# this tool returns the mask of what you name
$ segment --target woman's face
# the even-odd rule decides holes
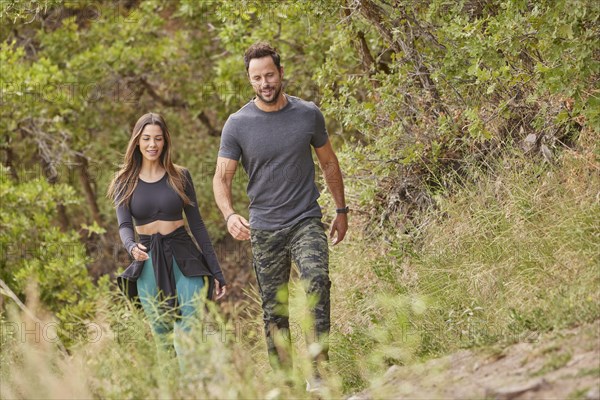
[[[158,125],[149,125],[151,124],[145,126],[140,136],[139,143],[139,147],[144,160],[153,162],[159,160],[164,147],[164,143],[165,139],[161,127]]]

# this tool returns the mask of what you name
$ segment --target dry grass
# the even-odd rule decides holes
[[[539,165],[515,156],[503,161],[510,168],[498,167],[479,172],[477,183],[466,184],[450,197],[438,197],[438,209],[426,217],[431,221],[419,237],[420,242],[409,247],[405,236],[387,236],[384,241],[364,238],[355,224],[346,242],[331,249],[332,313],[331,355],[325,398],[340,397],[376,382],[391,364],[407,364],[465,347],[512,342],[530,334],[579,324],[599,318],[600,252],[600,168],[593,147],[589,152],[565,153],[557,166]],[[270,370],[266,357],[259,302],[255,290],[248,290],[248,301],[232,314],[234,318],[225,322],[214,308],[193,329],[193,334],[186,338],[187,366],[182,374],[174,357],[157,350],[142,312],[128,307],[107,289],[99,295],[98,314],[90,326],[94,340],[82,340],[65,353],[49,340],[36,340],[35,334],[22,335],[14,326],[32,328],[26,316],[15,312],[1,315],[1,398],[20,398],[306,398],[304,379],[310,369],[303,333],[311,323],[302,311],[307,305],[300,283],[290,287],[293,331],[296,367],[291,377]],[[39,315],[46,315],[30,295],[30,306]],[[53,324],[49,316],[42,318],[45,325]]]

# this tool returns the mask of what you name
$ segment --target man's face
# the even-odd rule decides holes
[[[278,70],[270,56],[264,56],[266,57],[252,59],[249,64],[248,73],[249,79],[256,94],[261,101],[267,104],[274,104],[278,99],[282,89],[283,67]]]

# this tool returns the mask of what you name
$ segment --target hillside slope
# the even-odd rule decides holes
[[[379,382],[374,383],[372,387],[350,398],[354,400],[391,398],[398,399],[462,399],[466,398],[509,399],[600,399],[600,319],[593,323],[566,330],[528,337],[526,341],[517,343],[500,350],[475,351],[465,350],[420,364],[406,367],[392,366]]]

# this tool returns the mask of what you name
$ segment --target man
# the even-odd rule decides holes
[[[289,323],[287,307],[287,291],[292,259],[298,267],[302,279],[306,284],[307,294],[316,300],[313,311],[317,344],[311,346],[316,360],[328,360],[328,338],[330,327],[330,285],[328,266],[328,243],[321,220],[322,214],[317,201],[319,193],[314,181],[314,165],[311,152],[311,145],[315,151],[329,189],[337,206],[337,213],[331,227],[330,236],[334,245],[344,240],[348,225],[342,177],[337,158],[328,139],[323,115],[315,104],[283,93],[282,85],[284,73],[277,50],[265,43],[258,43],[249,47],[244,56],[246,71],[256,96],[228,119],[223,129],[213,184],[215,199],[225,219],[228,231],[237,240],[251,240],[254,267],[262,300],[266,338],[271,364],[291,368]],[[250,222],[235,212],[232,206],[231,184],[240,158],[249,179],[247,190],[250,202]]]

